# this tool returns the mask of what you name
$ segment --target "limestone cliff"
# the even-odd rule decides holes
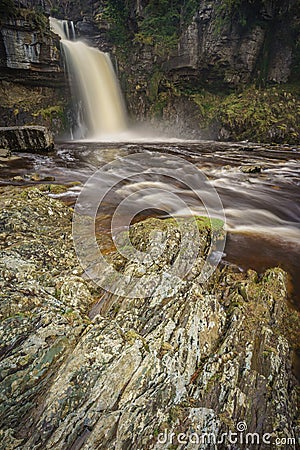
[[[207,0],[202,0],[199,4],[191,23],[181,34],[177,48],[171,55],[166,65],[166,69],[190,77],[201,85],[207,83],[216,84],[217,82],[232,85],[238,85],[242,83],[248,83],[257,79],[278,83],[287,82],[291,74],[293,58],[295,58],[297,36],[299,39],[299,31],[298,27],[299,11],[296,7],[296,2],[290,1],[284,3],[275,1],[259,2],[239,2],[239,7],[234,8],[234,2],[211,2]]]
[[[296,143],[300,139],[300,123],[289,123],[284,102],[280,113],[274,111],[273,102],[268,103],[259,95],[261,104],[267,104],[263,115],[267,122],[260,126],[259,119],[245,120],[249,132],[246,136],[224,118],[222,102],[225,96],[237,91],[243,96],[243,91],[251,85],[267,91],[268,98],[269,88],[278,87],[277,95],[281,98],[285,83],[296,83],[296,87],[293,91],[295,101],[299,103],[299,91],[297,83],[299,79],[299,47],[300,37],[298,4],[294,1],[284,2],[230,2],[224,1],[212,2],[203,0],[194,2],[194,11],[189,20],[179,11],[177,39],[165,50],[163,46],[168,42],[165,36],[161,33],[160,39],[155,40],[147,28],[143,27],[144,22],[149,22],[149,2],[141,2],[135,12],[136,23],[132,25],[131,38],[134,42],[133,50],[129,51],[129,58],[121,67],[124,72],[124,83],[130,110],[139,118],[162,118],[176,129],[187,136],[241,139],[251,139],[274,142],[288,141]],[[195,105],[194,96],[205,92],[220,96],[217,103],[206,101],[198,109]],[[207,117],[213,108],[215,112],[206,131]],[[245,104],[248,110],[254,109],[254,116],[257,109],[254,104]],[[231,104],[225,104],[225,116],[230,110]],[[243,116],[245,110],[241,109],[238,116]],[[254,132],[259,129],[260,136]],[[291,114],[297,116],[296,110]]]
[[[152,122],[163,130],[168,129],[181,137],[197,137],[238,140],[248,139],[257,141],[297,143],[300,139],[299,108],[299,50],[300,34],[298,1],[244,0],[238,1],[220,0],[213,2],[206,0],[167,1],[149,0],[111,0],[103,1],[89,0],[63,1],[56,5],[49,0],[24,0],[14,2],[18,12],[11,16],[4,15],[1,19],[0,52],[1,111],[3,125],[15,125],[27,123],[50,125],[53,130],[62,128],[64,120],[70,122],[64,113],[68,95],[59,55],[59,41],[50,32],[45,20],[49,14],[74,21],[77,35],[104,51],[111,51],[115,56],[115,63],[130,114],[136,120]],[[242,107],[236,106],[241,98]]]
[[[29,124],[40,124],[48,126],[56,133],[63,129],[63,110],[67,102],[67,86],[63,69],[59,47],[59,40],[57,36],[50,32],[47,16],[31,8],[17,8],[12,6],[11,10],[1,11],[0,24],[0,102],[1,126],[7,126]]]

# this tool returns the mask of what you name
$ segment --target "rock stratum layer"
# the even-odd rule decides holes
[[[176,283],[166,273],[176,257],[180,235],[174,224],[166,229],[166,222],[153,218],[133,226],[131,232],[133,244],[142,251],[150,244],[149,227],[162,233],[168,250],[150,270],[159,274],[161,282],[150,298],[125,298],[102,293],[84,279],[73,248],[71,232],[72,210],[47,195],[55,188],[47,185],[43,191],[35,189],[1,188],[0,236],[1,240],[1,326],[1,410],[1,449],[63,449],[175,449],[216,448],[213,441],[195,445],[195,432],[201,440],[205,434],[221,440],[222,433],[237,432],[239,437],[246,435],[237,424],[243,422],[248,432],[260,435],[260,443],[250,448],[274,448],[262,442],[263,433],[267,433],[274,446],[275,439],[291,438],[295,444],[283,445],[279,448],[297,448],[298,386],[292,371],[292,347],[296,345],[299,316],[287,307],[287,275],[279,268],[267,270],[260,278],[252,269],[243,274],[233,267],[223,266],[204,284],[198,283],[196,272],[193,280]],[[129,277],[140,268],[112,253],[110,261]],[[210,237],[210,229],[204,226],[201,233],[203,243]],[[231,449],[245,449],[245,444],[224,443]],[[164,435],[173,436],[168,443],[164,443]]]
[[[54,34],[49,31],[48,18],[42,14],[29,9],[19,9],[18,12],[13,12],[12,16],[1,17],[0,44],[0,79],[11,79],[22,83],[26,82],[33,85],[52,85],[56,86],[60,83],[64,83],[64,75],[60,63],[59,38]]]
[[[28,152],[49,151],[53,149],[54,145],[53,138],[51,134],[47,128],[40,126],[25,126],[21,127],[0,127],[0,148],[8,149],[12,151],[24,152]]]
[[[76,35],[99,49],[112,52],[129,112],[135,120],[152,123],[154,129],[181,138],[231,140],[249,140],[255,142],[298,144],[300,135],[299,113],[300,22],[298,0],[273,0],[239,1],[223,0],[212,2],[205,0],[188,0],[183,3],[179,1],[129,0],[126,4],[113,0],[100,1],[90,0],[54,4],[49,0],[5,0],[8,6],[0,8],[0,113],[2,126],[37,124],[47,126],[57,135],[77,125],[78,113],[72,112],[71,97],[63,71],[62,57],[58,37],[49,30],[48,15],[74,21]]]
[[[69,94],[67,86],[67,82],[61,62],[59,37],[50,31],[48,16],[42,13],[42,5],[32,1],[24,5],[20,2],[8,2],[0,8],[0,126],[24,125],[31,124],[48,126],[56,135],[66,127],[65,112],[68,104]]]

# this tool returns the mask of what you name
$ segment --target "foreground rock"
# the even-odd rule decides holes
[[[1,245],[1,382],[1,448],[10,449],[173,449],[220,448],[244,449],[247,445],[228,441],[228,433],[238,433],[239,441],[246,438],[246,431],[259,434],[259,444],[250,448],[273,448],[262,441],[289,438],[295,443],[283,444],[280,448],[296,448],[298,387],[291,366],[293,348],[298,341],[299,316],[286,307],[287,275],[280,269],[270,269],[261,278],[252,270],[246,274],[225,266],[216,271],[208,282],[199,284],[197,272],[189,281],[174,282],[166,273],[176,258],[180,239],[174,221],[167,228],[165,220],[151,219],[134,226],[131,231],[133,245],[143,252],[151,242],[150,228],[162,233],[168,253],[161,256],[159,264],[150,266],[146,271],[158,274],[162,280],[150,298],[126,298],[105,294],[93,309],[95,316],[90,320],[89,311],[101,294],[84,280],[72,245],[71,230],[72,211],[37,189],[2,188],[0,201]],[[133,274],[142,273],[142,267],[113,253],[110,262],[130,278]],[[210,229],[206,226],[201,228],[202,242],[210,237]],[[222,444],[214,445],[214,440],[221,442],[223,432],[227,434]]]
[[[54,145],[53,138],[50,132],[46,127],[38,126],[22,126],[20,127],[0,127],[0,147],[11,151],[26,152],[30,152],[49,151],[53,149]]]

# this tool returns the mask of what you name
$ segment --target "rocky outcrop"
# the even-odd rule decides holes
[[[0,147],[13,151],[24,152],[28,152],[49,151],[53,149],[54,145],[52,136],[48,129],[44,127],[40,126],[24,126],[22,127],[0,127]]]
[[[2,25],[1,33],[2,35],[2,40],[5,50],[6,67],[13,69],[39,70],[58,72],[60,71],[59,62],[59,54],[56,47],[55,48],[49,37],[45,41],[45,38],[41,39],[37,32],[23,19],[16,20],[14,19],[9,19],[6,24]]]
[[[15,81],[27,82],[31,84],[46,85],[56,85],[64,83],[64,75],[60,62],[59,41],[56,35],[52,34],[50,31],[47,17],[40,13],[36,13],[32,10],[20,9],[18,15],[5,17],[1,20],[0,43],[0,59],[1,63],[0,70],[0,79],[12,79]]]
[[[68,107],[69,92],[61,60],[59,37],[50,32],[48,17],[37,10],[33,10],[34,2],[23,4],[17,1],[16,6],[22,6],[10,12],[6,10],[6,14],[0,13],[0,104],[1,126],[9,126],[31,124],[43,125],[52,129],[55,134],[62,132],[66,125],[65,112]],[[41,8],[39,3],[36,8]]]
[[[166,63],[165,68],[183,77],[188,75],[201,86],[209,84],[213,85],[222,83],[231,86],[246,84],[254,80],[261,80],[278,83],[287,82],[291,74],[293,59],[293,54],[296,55],[295,39],[299,31],[296,24],[297,9],[294,2],[290,0],[289,5],[284,6],[276,2],[259,2],[251,7],[244,1],[238,8],[226,1],[214,3],[204,0],[199,5],[191,23],[182,33],[179,41],[177,50],[172,54]]]
[[[73,248],[71,233],[72,211],[47,195],[53,189],[49,185],[44,192],[34,189],[1,188],[0,206],[1,262],[1,408],[0,412],[1,430],[0,448],[11,449],[157,449],[214,449],[217,442],[230,449],[244,449],[247,442],[257,449],[268,449],[278,438],[283,443],[280,448],[297,449],[297,382],[292,372],[292,347],[298,343],[299,316],[287,307],[287,275],[280,269],[270,269],[260,276],[250,269],[246,274],[231,266],[220,267],[208,282],[199,283],[197,270],[186,280],[177,280],[167,275],[176,260],[180,245],[180,232],[174,221],[151,219],[133,226],[130,232],[133,245],[140,251],[145,251],[154,239],[153,231],[161,235],[165,250],[156,264],[144,265],[138,261],[127,261],[123,256],[111,253],[110,262],[128,278],[153,274],[160,278],[160,283],[149,298],[126,298],[101,292],[84,279]],[[200,271],[211,229],[206,225],[200,227],[201,256],[195,267]]]
[[[174,11],[178,25],[178,41],[174,48],[168,46],[167,25],[153,14],[154,2],[148,1],[129,3],[129,12],[120,14],[118,25],[114,28],[115,21],[111,21],[106,39],[113,34],[114,42],[114,50],[119,60],[119,75],[126,98],[129,111],[137,120],[157,123],[180,137],[205,137],[237,140],[244,138],[232,122],[232,131],[223,125],[222,115],[217,110],[215,117],[206,131],[206,118],[215,107],[209,104],[199,105],[198,114],[191,98],[194,94],[200,94],[203,90],[217,95],[221,98],[232,93],[238,88],[241,95],[252,84],[262,89],[273,86],[279,87],[288,81],[299,80],[299,55],[297,44],[299,40],[299,10],[295,1],[291,0],[283,4],[279,1],[233,2],[224,0],[217,2],[202,0],[189,6],[194,10],[188,17],[184,12],[186,5]],[[269,131],[263,132],[259,140],[267,142],[283,142],[296,143],[299,135],[299,125],[282,123],[282,113],[268,113],[274,106],[265,103],[267,121],[275,120],[274,126],[264,126]],[[245,139],[257,140],[256,123],[246,125],[249,132]],[[159,22],[165,30],[148,31]],[[93,20],[100,15],[103,7],[99,6],[99,14],[94,13]],[[161,43],[157,39],[156,34],[162,35]],[[291,116],[288,111],[286,115],[288,123]],[[296,83],[295,92],[297,97],[298,88]],[[229,104],[228,115],[231,113]]]
[[[67,120],[65,110],[68,105],[68,97],[67,99],[68,90],[63,87],[59,88],[39,86],[32,86],[25,84],[2,80],[0,84],[0,125],[5,127],[10,126],[20,126],[28,124],[33,124],[45,126],[51,130],[55,135],[61,132],[65,128]]]

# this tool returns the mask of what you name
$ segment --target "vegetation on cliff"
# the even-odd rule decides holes
[[[23,85],[19,83],[0,81],[0,112],[3,124],[7,126],[22,125],[40,125],[45,126],[52,130],[54,134],[60,133],[68,126],[65,110],[68,102],[64,88],[56,89],[49,87],[43,87]]]
[[[199,121],[203,129],[213,127],[216,122],[221,128],[221,137],[226,139],[235,140],[250,140],[258,142],[294,143],[298,143],[300,139],[300,85],[286,85],[284,86],[272,86],[262,89],[254,86],[250,86],[240,92],[234,92],[228,95],[213,94],[207,91],[199,92],[191,96],[199,108]]]
[[[177,439],[182,432],[188,438],[195,429],[198,435],[214,436],[217,442],[227,433],[238,431],[237,424],[244,423],[248,433],[282,439],[290,437],[296,445],[299,432],[298,413],[299,392],[291,361],[293,350],[299,348],[299,314],[290,310],[286,302],[288,281],[286,273],[279,268],[269,269],[260,277],[253,269],[243,273],[233,266],[221,266],[208,281],[201,283],[199,279],[207,241],[211,235],[210,227],[200,227],[201,245],[199,260],[189,279],[176,281],[168,273],[176,263],[182,236],[176,223],[153,218],[132,226],[130,232],[137,249],[141,252],[157,244],[155,234],[162,236],[159,265],[137,260],[128,261],[116,253],[111,255],[113,263],[129,280],[137,275],[146,285],[149,275],[157,275],[161,281],[150,297],[130,298],[102,292],[87,280],[78,264],[71,233],[72,210],[48,196],[47,189],[9,187],[0,188],[0,240],[1,306],[0,312],[1,368],[0,448],[7,449],[41,450],[48,449],[62,450],[78,448],[129,448],[133,450],[178,448]],[[159,443],[159,433],[173,434],[175,446]]]
[[[26,8],[22,7],[21,3],[13,0],[2,0],[0,6],[0,23],[4,23],[9,18],[14,18],[24,20],[37,31],[49,34],[50,32],[48,24],[48,19],[44,12],[39,8],[34,8],[33,6],[30,8]]]
[[[191,126],[195,126],[195,136],[200,137],[203,130],[210,136],[222,139],[241,140],[247,139],[261,142],[298,143],[300,134],[299,111],[300,96],[299,79],[299,59],[300,25],[298,2],[294,0],[286,2],[263,0],[222,0],[213,5],[206,1],[171,2],[166,0],[151,0],[143,3],[137,11],[135,2],[126,2],[127,7],[119,15],[121,0],[109,0],[105,11],[110,11],[110,31],[117,53],[120,57],[120,66],[129,107],[140,118],[170,118],[170,110],[174,109],[173,116],[190,123],[189,109],[186,105],[190,101],[190,115],[197,116]],[[181,118],[182,112],[177,107],[181,99],[184,103],[187,116]],[[283,31],[288,24],[289,32],[285,35]]]
[[[171,2],[168,0],[149,0],[141,11],[136,11],[135,1],[131,0],[127,2],[120,0],[108,0],[105,5],[101,17],[108,21],[110,25],[109,35],[113,42],[118,48],[119,51],[125,50],[129,51],[129,45],[131,41],[144,45],[150,45],[155,49],[155,53],[159,55],[166,55],[177,43],[183,26],[188,24],[196,10],[198,2],[197,0],[186,0],[183,2],[179,0],[175,0]],[[135,11],[134,15],[131,13]]]

